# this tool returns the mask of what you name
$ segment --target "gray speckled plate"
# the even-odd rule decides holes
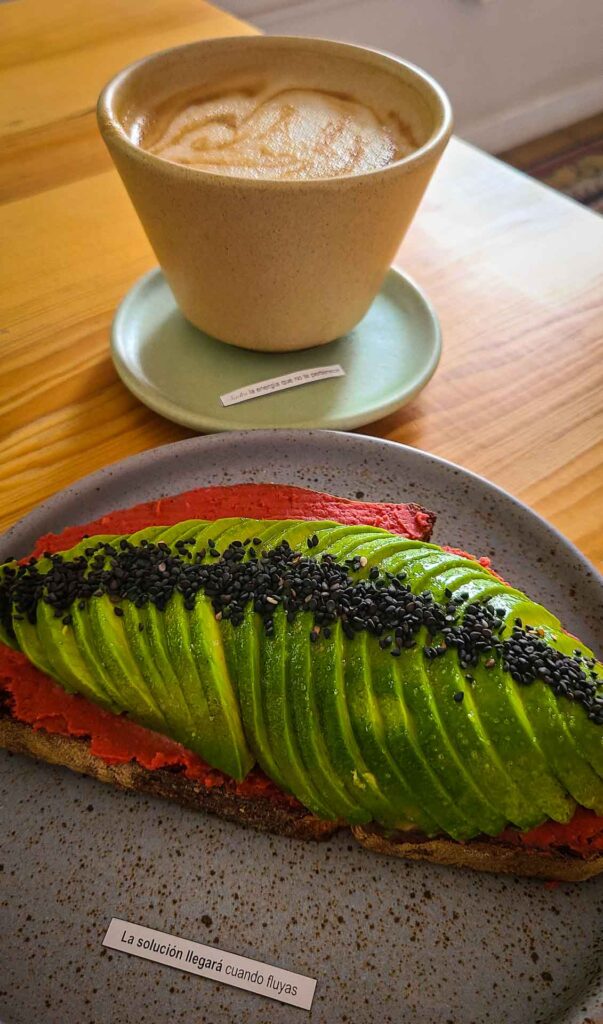
[[[0,904],[0,1012],[6,1024],[176,1024],[276,1024],[305,1019],[326,1024],[583,1024],[603,1021],[601,977],[603,942],[603,878],[550,889],[541,883],[375,857],[341,836],[323,846],[268,837],[160,802],[125,794],[66,771],[2,753],[0,760],[1,843]],[[575,548],[527,509],[485,481],[425,453],[365,437],[325,432],[265,431],[194,439],[148,452],[95,474],[60,494],[18,524],[0,541],[0,554],[27,552],[37,535],[142,500],[200,485],[244,481],[280,481],[382,500],[415,499],[439,512],[435,539],[491,555],[501,572],[558,612],[569,628],[600,649],[603,630],[603,583]],[[112,915],[215,945],[318,978],[314,1007],[310,1014],[162,966],[101,949],[101,940]]]

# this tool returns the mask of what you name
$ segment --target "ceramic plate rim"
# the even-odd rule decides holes
[[[286,430],[274,428],[264,429],[218,432],[207,435],[200,435],[153,447],[117,460],[82,477],[53,493],[0,534],[0,546],[16,537],[16,542],[21,531],[32,524],[35,530],[37,521],[61,508],[65,498],[74,497],[83,489],[87,490],[111,475],[115,469],[123,467],[129,472],[154,460],[159,452],[166,459],[176,449],[183,450],[234,442],[233,434],[239,434],[245,440],[261,442],[280,438],[285,442],[301,434],[309,438],[316,435],[331,435],[338,442],[383,446],[401,453],[429,461],[437,465],[460,473],[490,491],[510,502],[552,536],[554,540],[564,546],[594,579],[603,591],[603,575],[572,541],[525,503],[505,489],[479,474],[443,457],[403,443],[369,435],[315,428]]]

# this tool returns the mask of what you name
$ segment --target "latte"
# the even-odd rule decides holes
[[[408,154],[416,148],[409,130],[392,114],[381,118],[375,110],[351,96],[280,80],[252,87],[236,88],[196,99],[176,97],[155,117],[151,117],[136,141],[150,152],[168,161],[216,173],[239,177],[262,179],[312,179],[361,174],[382,168]]]
[[[287,352],[325,344],[349,333],[362,320],[378,292],[451,132],[451,115],[445,95],[427,75],[398,58],[353,45],[307,38],[248,35],[204,40],[151,55],[119,73],[104,89],[97,108],[101,131],[182,314],[191,324],[217,339],[252,351]],[[169,330],[153,336],[158,345],[169,344]]]

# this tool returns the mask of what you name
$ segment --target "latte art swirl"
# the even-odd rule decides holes
[[[233,91],[182,106],[172,117],[164,118],[160,133],[142,145],[152,153],[168,161],[220,174],[256,179],[311,179],[360,174],[381,168],[413,151],[414,147],[408,132],[393,116],[382,122],[372,109],[354,99],[317,89],[281,86],[277,89],[266,87],[252,94],[247,91]]]

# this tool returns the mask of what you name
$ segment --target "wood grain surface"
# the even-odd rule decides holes
[[[109,329],[115,306],[135,280],[156,261],[95,129],[94,105],[102,85],[122,66],[146,53],[202,37],[250,32],[250,28],[199,0],[87,0],[22,0],[0,4],[0,359],[0,529],[9,525],[50,494],[88,472],[133,453],[191,435],[139,405],[118,380],[109,356]],[[439,370],[424,392],[400,412],[367,427],[362,431],[421,447],[481,473],[521,498],[556,525],[600,567],[603,562],[603,219],[456,139],[450,145],[397,260],[429,293],[441,317],[445,350]]]

